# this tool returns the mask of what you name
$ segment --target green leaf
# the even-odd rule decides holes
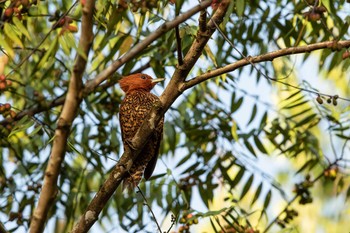
[[[350,140],[350,135],[348,136],[341,134],[337,134],[335,135],[341,138],[346,140]]]
[[[253,147],[252,146],[248,140],[244,140],[244,143],[247,149],[256,157],[257,157]]]
[[[269,190],[269,191],[265,197],[264,204],[263,210],[264,208],[265,210],[268,206],[270,202],[272,194],[271,190]]]
[[[302,90],[298,90],[292,94],[285,99],[284,101],[286,101],[292,98],[302,92],[300,91]],[[302,98],[303,98],[303,97],[302,96]]]
[[[22,23],[17,17],[12,17],[12,21],[21,33],[25,35],[28,40],[31,41],[31,37],[28,31],[24,25]]]
[[[43,57],[41,59],[38,65],[39,69],[41,66],[42,68],[45,63],[46,63],[50,56],[55,56],[52,54],[56,54],[56,52],[58,48],[58,38],[56,37],[52,42],[51,40],[50,46]]]
[[[5,23],[4,26],[4,35],[5,35],[15,44],[22,48],[24,47],[24,46],[21,40],[18,36],[18,34],[14,29],[14,28],[11,24],[7,23]]]
[[[219,232],[216,228],[214,223],[210,217],[210,222],[215,233],[219,233]]]
[[[182,165],[190,159],[191,155],[191,153],[187,154],[184,158],[179,161],[175,167],[178,167]]]
[[[0,46],[4,48],[3,49],[6,53],[11,59],[14,59],[15,54],[13,49],[11,44],[10,46],[4,37],[0,35]]]
[[[35,135],[42,129],[42,125],[38,125],[38,126],[34,128],[34,130],[27,136],[30,137],[31,137]]]
[[[205,52],[213,63],[216,68],[217,66],[216,57],[213,53],[209,46],[207,44],[204,48]]]
[[[237,173],[235,178],[232,182],[231,185],[231,189],[233,188],[239,183],[245,172],[245,168],[241,167],[240,168],[240,169],[238,173]]]
[[[311,159],[309,160],[303,164],[303,166],[295,173],[297,174],[301,172],[307,168],[309,169],[307,170],[309,170],[316,165],[319,161],[318,159]]]
[[[254,135],[254,141],[256,146],[260,151],[261,152],[265,154],[267,154],[267,152],[264,146],[261,141],[257,135]]]
[[[25,131],[26,130],[34,124],[34,120],[33,122],[29,117],[25,117],[21,119],[12,130],[11,132],[8,136],[8,138],[9,138],[19,132]]]
[[[249,178],[245,185],[244,185],[240,198],[241,201],[248,192],[253,182],[254,178],[254,174],[252,174]]]
[[[261,182],[256,191],[251,203],[250,202],[250,206],[251,206],[256,202],[259,197],[260,196],[263,185],[263,183]]]
[[[239,98],[237,102],[231,103],[231,113],[233,113],[242,105],[243,101],[243,97],[242,97],[240,98]]]
[[[311,111],[313,109],[309,108],[304,110],[303,110],[295,114],[293,114],[293,115],[288,117],[287,119],[289,120],[301,115],[306,113],[307,112]]]
[[[236,142],[240,141],[239,140],[238,134],[237,131],[237,127],[238,129],[236,121],[232,120],[231,134],[233,138],[235,141]]]
[[[219,210],[204,212],[199,212],[195,215],[197,216],[204,217],[208,217],[220,215],[225,212],[230,208],[227,207],[225,207]]]
[[[266,125],[268,114],[268,112],[266,111],[261,119],[259,127],[260,130],[264,128]]]
[[[236,11],[238,16],[241,17],[243,16],[245,5],[245,0],[236,0]]]
[[[168,138],[169,147],[172,153],[173,153],[174,155],[177,143],[177,136],[174,125],[166,122],[165,125],[165,133],[167,140]]]
[[[318,119],[314,117],[318,116],[316,115],[318,114],[313,114],[305,118],[299,122],[294,126],[296,128],[308,123],[312,120],[314,119]]]
[[[258,105],[254,104],[251,116],[247,124],[248,125],[253,121],[256,115],[257,111],[257,106]]]
[[[305,104],[309,102],[309,100],[305,100],[305,101],[298,102],[292,105],[287,104],[289,105],[286,106],[281,108],[284,109],[291,109],[297,107],[298,107]]]
[[[230,1],[230,3],[224,17],[223,22],[220,26],[221,29],[223,29],[223,25],[226,25],[229,20],[231,19],[231,15],[234,9],[234,1]]]

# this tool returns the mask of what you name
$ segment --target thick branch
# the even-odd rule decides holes
[[[259,63],[268,61],[272,61],[276,58],[288,55],[298,54],[302,53],[306,53],[317,50],[321,49],[330,48],[334,45],[334,41],[328,41],[326,42],[322,42],[308,45],[304,46],[281,49],[276,51],[261,55],[250,57],[244,58],[233,63],[217,69],[209,71],[190,80],[186,81],[183,85],[180,90],[182,92],[202,82],[215,77],[226,73],[231,72],[239,68],[243,67],[252,63]],[[337,43],[339,47],[346,48],[350,48],[350,39],[345,41],[338,41]]]
[[[54,203],[57,193],[57,180],[61,169],[61,165],[64,160],[66,149],[67,139],[70,133],[71,126],[75,118],[82,99],[80,93],[83,87],[82,79],[83,73],[85,70],[88,54],[93,40],[92,25],[93,27],[93,19],[94,1],[87,1],[83,8],[82,26],[81,29],[82,33],[80,38],[79,45],[80,51],[83,51],[85,55],[78,55],[75,62],[71,79],[69,84],[67,96],[55,131],[54,139],[49,161],[45,173],[43,185],[38,203],[31,220],[30,231],[32,233],[43,232],[48,214],[49,210]]]

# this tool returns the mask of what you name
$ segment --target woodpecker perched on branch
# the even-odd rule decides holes
[[[147,117],[155,102],[159,101],[158,97],[150,92],[157,83],[164,80],[163,78],[153,79],[149,75],[137,73],[139,74],[133,74],[122,78],[119,82],[121,88],[125,93],[126,95],[120,106],[120,123],[124,148],[130,145],[127,143],[130,142],[143,122]],[[162,138],[164,118],[163,117],[143,149],[133,163],[128,175],[125,178],[123,182],[123,190],[126,188],[130,190],[135,188],[139,183],[143,174],[146,180],[150,178],[156,165],[160,144]]]

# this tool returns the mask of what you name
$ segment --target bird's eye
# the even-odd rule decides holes
[[[143,79],[146,79],[146,76],[145,75],[141,75],[142,80]]]

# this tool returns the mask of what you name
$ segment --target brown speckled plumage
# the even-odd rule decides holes
[[[119,82],[121,87],[126,94],[120,106],[120,122],[122,134],[122,137],[124,148],[128,146],[127,141],[130,141],[134,136],[138,129],[142,124],[143,120],[146,119],[155,102],[160,100],[158,97],[150,92],[156,83],[161,80],[151,78],[150,76],[143,74],[135,74],[122,78]],[[149,179],[153,172],[157,161],[158,153],[163,131],[163,123],[164,119],[162,119],[157,126],[156,131],[152,134],[150,139],[136,159],[123,182],[123,188],[134,189],[139,183],[144,173],[145,179]]]

